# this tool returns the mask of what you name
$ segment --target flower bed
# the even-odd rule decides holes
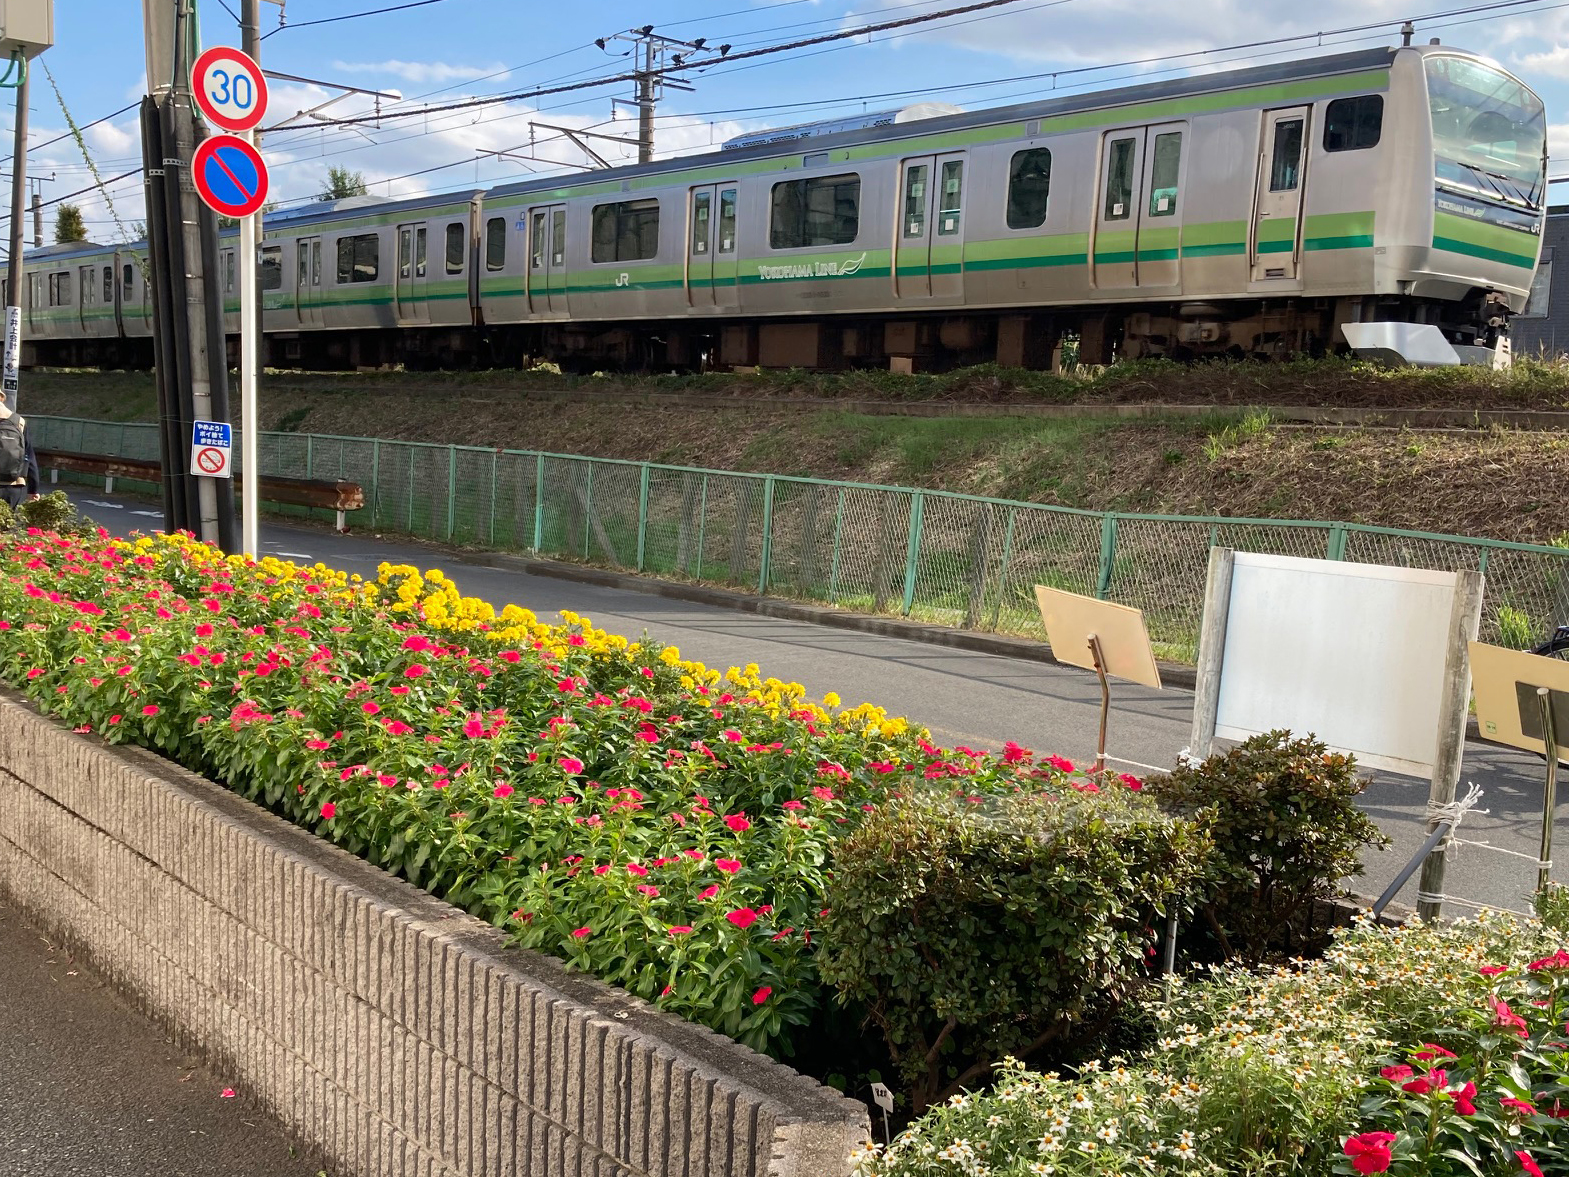
[[[933,747],[924,733],[874,707],[809,702],[800,686],[762,677],[755,666],[718,673],[662,648],[606,634],[570,613],[554,626],[513,605],[500,611],[460,593],[441,573],[383,566],[377,582],[278,561],[231,559],[179,536],[113,542],[106,535],[64,536],[33,530],[0,542],[0,676],[79,731],[155,749],[513,932],[516,939],[759,1048],[788,1054],[792,1029],[822,1016],[828,1000],[814,963],[834,842],[893,792],[937,789],[979,806],[1001,794],[1064,795],[1113,786],[1011,745],[1002,756]],[[1173,879],[1132,879],[1128,904],[1175,886]],[[1158,838],[1153,805],[1129,796]]]
[[[1189,1173],[1214,1175],[1382,1173],[1400,1177],[1569,1173],[1566,1006],[1569,1002],[1569,954],[1558,951],[1565,936],[1534,921],[1490,917],[1446,925],[1385,929],[1366,921],[1345,932],[1322,960],[1258,972],[1226,966],[1151,1007],[1155,1045],[1147,1054],[1083,1064],[1071,1078],[1008,1067],[992,1094],[957,1096],[916,1123],[892,1144],[860,1156],[857,1177],[936,1177],[940,1175]]]

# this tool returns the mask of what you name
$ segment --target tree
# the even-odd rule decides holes
[[[367,186],[363,173],[350,171],[336,166],[329,166],[326,189],[320,194],[320,199],[325,201],[367,195]]]
[[[80,207],[72,204],[62,204],[58,210],[54,238],[56,244],[66,244],[88,241],[88,234]]]
[[[148,239],[148,231],[145,221],[138,220],[133,223],[130,232],[130,240],[134,242]]]
[[[217,220],[220,229],[235,228],[239,222],[237,218],[220,215]],[[265,202],[260,211],[264,222],[267,215],[275,211],[278,206],[277,201],[270,200]]]

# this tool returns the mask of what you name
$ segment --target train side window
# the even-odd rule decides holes
[[[340,237],[337,243],[337,283],[343,284],[374,282],[379,275],[379,236],[375,233]]]
[[[262,291],[279,290],[283,285],[282,246],[267,246],[260,251],[259,268],[260,284]]]
[[[719,196],[718,253],[733,253],[736,247],[737,189],[731,188],[721,191]]]
[[[1275,127],[1270,177],[1270,192],[1294,191],[1299,186],[1304,124],[1302,118],[1276,122]]]
[[[542,211],[532,213],[531,223],[530,242],[531,251],[530,264],[532,269],[541,269],[544,265],[546,226],[546,213]]]
[[[905,180],[903,237],[908,238],[919,238],[925,235],[927,200],[928,164],[907,166]]]
[[[58,282],[60,304],[64,306],[73,305],[73,292],[72,273],[64,272],[59,275],[59,284]]]
[[[1151,217],[1166,217],[1175,215],[1177,210],[1182,136],[1180,132],[1169,132],[1156,135],[1154,143],[1149,192],[1149,207],[1148,212]]]
[[[1380,142],[1383,107],[1383,95],[1373,94],[1331,101],[1326,108],[1323,146],[1326,152],[1366,149],[1376,146]]]
[[[1034,148],[1016,152],[1011,160],[1007,207],[1007,226],[1011,229],[1030,229],[1042,226],[1046,218],[1049,196],[1052,159],[1050,149]]]
[[[963,183],[963,160],[947,160],[941,166],[938,212],[938,236],[958,234],[962,209]]]
[[[487,220],[486,235],[486,268],[490,271],[498,271],[504,268],[506,244],[506,220],[502,217],[494,217]]]
[[[1136,140],[1129,138],[1112,141],[1108,162],[1104,209],[1104,220],[1126,220],[1132,213],[1132,190]]]
[[[321,243],[319,238],[312,240],[312,270],[311,285],[316,286],[321,286]]]
[[[659,203],[656,198],[594,206],[592,217],[592,237],[591,260],[596,263],[646,260],[656,256],[658,249],[659,221]]]
[[[104,266],[102,270],[103,286],[103,300],[104,304],[112,303],[114,295],[113,266]]]
[[[693,254],[704,254],[708,252],[710,241],[710,225],[712,198],[710,191],[693,193],[692,227],[691,231],[692,249]]]
[[[770,242],[773,249],[788,249],[851,244],[858,236],[861,181],[858,174],[851,173],[779,182],[772,187]]]
[[[427,271],[427,229],[424,225],[416,227],[415,234],[414,265],[416,278],[425,278]]]
[[[449,223],[445,231],[445,269],[447,274],[463,273],[465,258],[465,226],[461,223]]]
[[[558,208],[552,211],[551,242],[551,263],[553,268],[563,268],[565,264],[566,224],[566,213],[564,208]]]
[[[123,265],[122,276],[122,299],[129,300],[133,296],[135,267],[134,263],[127,263]]]

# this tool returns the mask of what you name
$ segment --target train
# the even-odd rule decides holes
[[[557,364],[564,371],[878,367],[914,372],[982,362],[1041,368],[1060,361],[1064,339],[1088,365],[1131,358],[1276,357],[1359,351],[1424,362],[1506,363],[1509,318],[1524,309],[1540,254],[1546,198],[1546,121],[1541,98],[1496,62],[1437,42],[1369,49],[973,111],[796,128],[694,156],[409,199],[350,198],[267,215],[259,254],[266,364],[326,368]],[[24,365],[150,364],[152,356],[145,244],[57,246],[25,256]],[[218,275],[232,347],[238,331],[237,232],[222,235]]]

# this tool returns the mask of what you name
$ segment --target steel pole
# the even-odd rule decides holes
[[[240,314],[240,344],[239,377],[241,405],[242,549],[247,556],[256,559],[259,554],[259,362],[261,315],[258,285],[259,240],[262,214],[258,213],[241,219],[239,252]],[[241,0],[242,50],[260,65],[260,0]],[[254,132],[243,137],[253,144],[260,138]]]
[[[1542,687],[1537,690],[1542,722],[1546,769],[1537,888],[1538,893],[1545,891],[1550,881],[1553,828],[1556,806],[1556,792],[1559,750],[1551,697],[1552,692],[1548,688]]]
[[[16,92],[11,214],[9,247],[3,375],[0,379],[10,408],[17,409],[19,401],[19,368],[21,337],[21,285],[23,278],[23,260],[25,219],[27,130],[29,93],[28,66],[24,60],[22,81]]]

